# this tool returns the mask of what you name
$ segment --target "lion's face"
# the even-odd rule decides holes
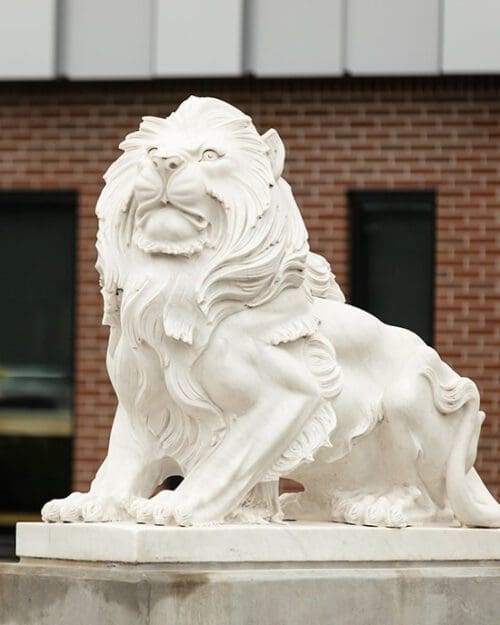
[[[220,204],[207,191],[213,185],[213,179],[231,174],[231,146],[226,137],[208,136],[189,140],[187,134],[166,132],[159,137],[156,146],[151,148],[141,162],[135,186],[135,196],[138,202],[134,239],[137,245],[146,252],[158,252],[170,254],[192,254],[211,244],[213,234],[211,226],[219,216]]]
[[[154,274],[139,273],[147,282],[153,280],[158,293],[167,288],[169,307],[176,297],[188,301],[214,324],[235,310],[269,301],[286,288],[303,284],[305,263],[308,250],[306,230],[290,189],[282,177],[285,149],[277,132],[271,129],[260,136],[247,115],[221,100],[190,96],[168,118],[144,117],[138,131],[129,134],[120,146],[124,153],[111,165],[105,175],[106,185],[101,194],[96,211],[99,218],[98,265],[110,309],[116,311],[115,293],[124,287],[130,273],[130,262],[139,267],[144,259],[150,268],[150,260],[134,253],[137,248],[161,261],[153,265],[162,269]],[[173,287],[174,283],[183,293],[182,298]]]
[[[149,129],[143,126],[155,126],[149,142],[145,143],[143,156],[139,163],[134,192],[138,204],[134,230],[134,243],[145,252],[189,256],[215,244],[215,224],[224,219],[223,201],[238,192],[238,187],[262,185],[267,190],[272,179],[268,148],[247,117],[233,107],[217,100],[192,98],[188,100],[174,113],[165,119],[146,118],[139,133]],[[250,176],[257,170],[261,176]],[[233,193],[226,188],[232,184]]]

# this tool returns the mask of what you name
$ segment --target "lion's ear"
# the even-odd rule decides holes
[[[272,170],[276,180],[280,178],[283,172],[285,157],[285,148],[283,142],[278,133],[275,129],[270,129],[262,135],[262,138],[269,148],[269,157],[271,162]]]

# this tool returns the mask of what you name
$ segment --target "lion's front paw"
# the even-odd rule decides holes
[[[88,522],[100,522],[125,520],[128,516],[115,500],[109,497],[97,497],[90,497],[82,504],[82,513],[83,521]]]
[[[127,512],[139,523],[162,525],[191,525],[191,510],[180,502],[174,491],[162,491],[151,499],[139,498],[132,498],[126,505]]]
[[[50,501],[44,505],[41,512],[43,521],[48,522],[100,522],[124,520],[125,515],[118,504],[110,497],[98,497],[89,493],[75,492],[63,499],[55,499]]]
[[[81,511],[81,507],[85,499],[85,493],[75,492],[62,499],[54,499],[46,503],[41,510],[42,520],[46,522],[76,522],[82,520]]]

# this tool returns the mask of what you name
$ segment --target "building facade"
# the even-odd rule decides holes
[[[384,320],[413,327],[458,371],[477,381],[487,417],[482,431],[477,467],[491,490],[500,496],[500,92],[498,36],[489,38],[467,13],[468,2],[386,2],[393,7],[390,35],[375,2],[321,2],[313,3],[216,0],[206,14],[191,0],[167,13],[163,2],[110,2],[97,14],[97,2],[22,2],[10,21],[11,52],[31,19],[45,5],[44,20],[38,15],[35,42],[45,33],[38,55],[11,53],[10,73],[0,65],[0,234],[0,271],[4,288],[0,318],[0,446],[4,475],[14,475],[13,486],[2,485],[0,519],[6,526],[35,514],[41,500],[64,495],[67,488],[86,489],[105,453],[116,401],[105,371],[107,328],[101,326],[101,302],[95,269],[96,203],[105,169],[119,154],[117,145],[146,115],[167,116],[188,94],[207,95],[226,99],[250,115],[261,133],[274,126],[280,133],[287,149],[286,179],[290,182],[309,231],[311,248],[328,258],[348,299],[380,315]],[[482,47],[465,57],[456,42],[466,22],[485,38]],[[160,25],[170,24],[173,17],[180,30],[162,44]],[[497,4],[481,0],[494,18]],[[219,42],[221,26],[233,35]]]

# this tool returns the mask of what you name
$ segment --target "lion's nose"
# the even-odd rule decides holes
[[[157,154],[153,155],[153,160],[156,166],[162,173],[162,174],[167,176],[167,178],[176,170],[180,168],[185,162],[181,156],[177,155],[164,156]]]
[[[184,159],[176,154],[165,159],[165,166],[167,170],[172,171],[176,170],[177,169],[184,163]]]

